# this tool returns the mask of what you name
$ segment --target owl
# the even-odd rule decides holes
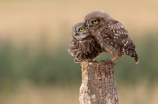
[[[77,63],[84,61],[93,61],[96,57],[100,55],[100,54],[103,50],[102,51],[101,46],[95,38],[88,30],[88,29],[84,24],[84,22],[80,22],[82,23],[79,23],[73,26],[73,31],[72,33],[73,39],[69,47],[68,51],[74,58],[74,62]]]
[[[129,38],[128,32],[122,24],[118,21],[111,18],[110,15],[103,11],[99,11],[99,10],[97,11],[93,11],[89,13],[85,16],[85,24],[94,37],[95,37],[103,49],[108,53],[113,56],[110,60],[115,63],[117,59],[118,59],[123,55],[127,55],[133,58],[136,64],[139,62],[138,57],[138,56],[135,50],[135,46],[133,42],[130,37]]]

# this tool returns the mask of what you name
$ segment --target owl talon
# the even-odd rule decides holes
[[[93,60],[93,62],[97,62],[97,60]]]
[[[108,63],[114,63],[110,60],[101,60],[101,62]]]
[[[114,66],[116,63],[116,61],[111,61],[113,64]]]
[[[105,62],[105,60],[101,60],[100,62]]]
[[[91,62],[98,62],[95,60],[93,61]]]
[[[88,64],[89,62],[93,62],[95,61],[89,60],[88,59]]]

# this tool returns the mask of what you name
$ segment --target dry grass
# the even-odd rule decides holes
[[[78,101],[79,93],[79,85],[78,87],[68,86],[35,86],[26,84],[17,88],[15,92],[11,94],[6,94],[5,92],[5,95],[1,93],[0,96],[0,100],[1,104],[79,104],[79,99]],[[158,102],[157,95],[158,97],[158,85],[156,85],[153,87],[149,87],[145,84],[140,84],[136,86],[135,86],[124,85],[118,86],[118,90],[119,94],[120,104],[157,104]]]
[[[6,1],[1,1],[0,6],[0,11],[1,15],[0,20],[0,39],[6,41],[10,40],[14,41],[14,44],[19,45],[23,43],[29,42],[31,45],[38,44],[41,37],[41,35],[43,35],[47,37],[47,42],[46,44],[51,47],[52,45],[61,43],[61,40],[68,40],[68,42],[71,38],[71,31],[72,31],[71,27],[78,22],[83,21],[84,15],[93,10],[103,10],[107,12],[114,18],[118,20],[123,23],[130,33],[132,32],[137,33],[136,36],[140,36],[137,34],[143,34],[147,32],[148,31],[156,31],[156,29],[158,25],[158,12],[157,14],[158,6],[157,7],[158,2],[156,0],[134,1],[128,1],[122,0],[118,2],[119,1],[93,1],[93,2],[88,0],[86,1],[56,1],[58,0],[52,1],[45,1],[43,0],[39,1],[33,0],[35,1],[12,1],[4,2]],[[67,38],[64,37],[66,36]]]

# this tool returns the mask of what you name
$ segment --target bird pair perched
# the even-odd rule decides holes
[[[74,57],[74,62],[79,63],[79,62],[88,61],[92,61],[102,53],[105,52],[113,56],[110,60],[114,63],[115,63],[117,59],[118,59],[123,55],[127,55],[133,58],[136,64],[139,62],[138,57],[138,56],[135,50],[135,46],[131,39],[128,35],[128,32],[122,24],[118,21],[111,18],[110,15],[103,11],[98,11],[93,11],[87,14],[84,19],[86,20],[83,22],[77,23],[77,24],[73,26],[73,30],[72,35],[73,35],[73,39],[70,45],[68,50],[70,54]]]

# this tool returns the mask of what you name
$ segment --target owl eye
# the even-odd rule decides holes
[[[98,23],[98,20],[93,20],[93,23],[96,24]]]
[[[84,28],[80,28],[79,31],[82,32],[84,31]]]

